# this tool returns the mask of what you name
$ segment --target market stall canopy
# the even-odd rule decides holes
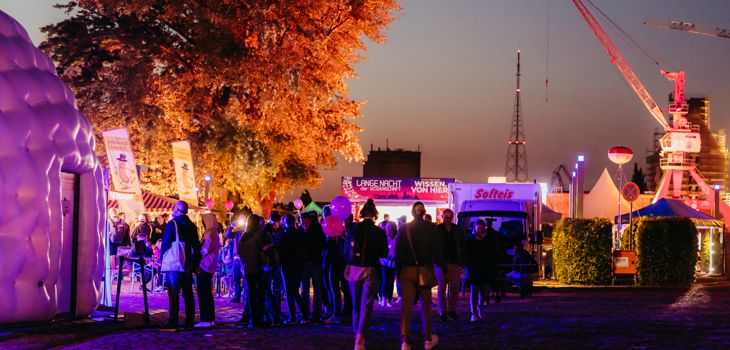
[[[142,195],[145,209],[149,212],[171,212],[178,200],[174,198],[159,195],[148,191],[142,190]],[[116,193],[110,190],[110,198],[108,208],[118,208],[117,200],[113,199]],[[188,203],[189,209],[194,210],[201,209],[198,206]]]
[[[655,203],[635,211],[631,213],[634,218],[639,217],[687,217],[693,220],[697,225],[704,226],[722,227],[723,222],[713,217],[698,211],[685,204],[680,200],[675,200],[663,198]],[[629,214],[623,214],[621,217],[622,223],[629,223]]]
[[[542,207],[542,224],[553,224],[560,220],[562,217],[562,213],[554,211],[548,206],[543,204]]]
[[[321,207],[314,202],[311,202],[310,204],[305,207],[302,211],[305,212],[313,211],[317,212],[318,215],[321,215],[323,211]]]

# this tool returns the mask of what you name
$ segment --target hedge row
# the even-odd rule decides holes
[[[643,217],[634,221],[634,246],[637,252],[637,279],[639,284],[648,286],[669,285],[688,285],[694,280],[697,257],[697,228],[689,218],[676,218],[672,217],[656,218]],[[623,236],[622,246],[626,246],[629,242],[628,234]]]
[[[553,246],[554,262],[556,278],[562,283],[602,285],[610,284],[611,278],[611,263],[612,225],[608,219],[575,219],[567,218],[559,221],[553,233]]]

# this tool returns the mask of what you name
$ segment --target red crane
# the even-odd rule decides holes
[[[689,172],[702,191],[711,208],[714,201],[713,191],[703,178],[698,171],[693,158],[687,156],[687,153],[696,153],[700,151],[701,141],[698,127],[692,125],[686,120],[687,108],[684,99],[684,85],[685,75],[684,71],[669,72],[661,70],[662,74],[675,85],[673,99],[668,111],[672,118],[672,126],[668,124],[661,110],[599,23],[581,0],[573,0],[574,4],[610,57],[613,62],[653,117],[664,129],[665,134],[660,140],[662,157],[660,164],[663,174],[653,202],[667,196],[670,183],[673,182],[672,197],[678,199],[681,195],[681,189],[682,179],[685,171]]]

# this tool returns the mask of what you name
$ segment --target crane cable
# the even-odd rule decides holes
[[[549,42],[550,32],[550,0],[547,0],[546,9],[546,53],[545,58],[546,56],[545,69],[545,102],[548,103],[548,90],[549,84],[548,86],[549,81],[548,76],[549,78],[549,48],[550,40]]]
[[[623,39],[627,41],[636,49],[663,71],[666,71],[662,66],[662,62],[653,54],[649,50],[634,39],[614,21],[596,5],[590,0],[586,0],[584,1],[594,9],[606,20]]]

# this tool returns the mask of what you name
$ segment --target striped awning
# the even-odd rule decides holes
[[[171,211],[178,200],[174,198],[158,195],[148,191],[142,190],[142,195],[145,208],[146,211]],[[118,208],[117,200],[111,198],[108,203],[108,208]],[[188,204],[190,209],[200,209],[197,205]],[[110,190],[110,197],[114,197],[113,196]]]

